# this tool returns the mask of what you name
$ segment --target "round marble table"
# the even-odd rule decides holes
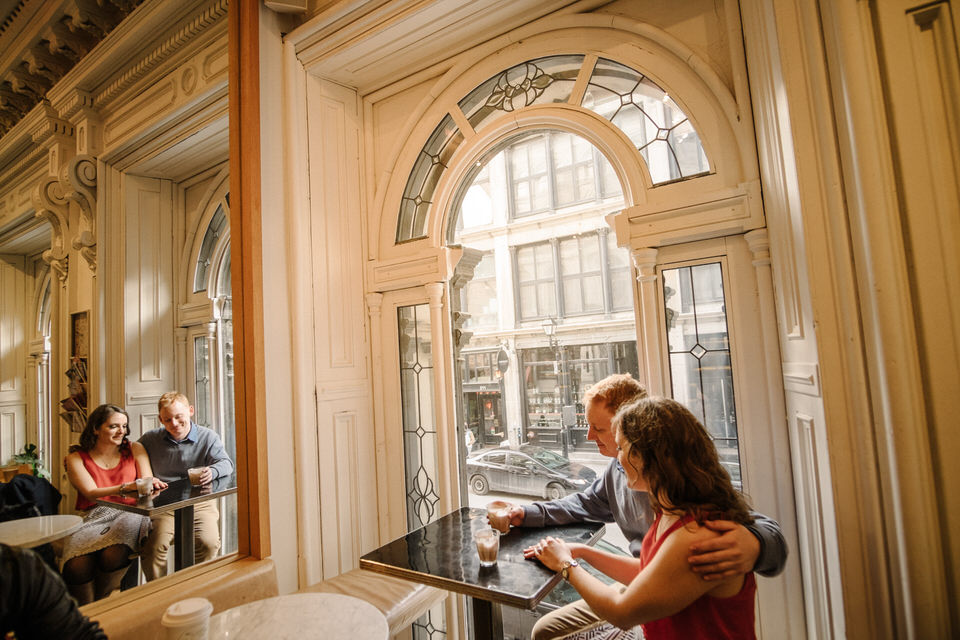
[[[29,518],[0,522],[0,542],[14,547],[32,548],[67,536],[79,529],[82,523],[82,517],[75,515],[45,515]]]
[[[209,640],[227,638],[269,638],[273,640],[293,639],[298,640],[341,638],[349,638],[357,640],[387,640],[389,631],[386,619],[382,612],[366,601],[346,595],[325,593],[299,593],[264,599],[238,606],[212,616],[210,621]]]

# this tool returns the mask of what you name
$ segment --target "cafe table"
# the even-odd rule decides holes
[[[43,515],[21,519],[0,522],[0,542],[14,547],[31,548],[66,537],[79,529],[82,523],[82,517],[75,515]]]
[[[560,582],[561,577],[537,561],[523,558],[523,549],[535,544],[542,538],[550,536],[566,541],[593,545],[604,533],[604,524],[590,522],[538,528],[515,527],[501,537],[497,564],[489,568],[481,568],[473,536],[474,532],[488,526],[485,509],[462,507],[361,557],[359,567],[467,595],[472,599],[475,637],[501,640],[503,636],[501,605],[532,609]]]
[[[211,617],[207,639],[214,640],[233,638],[269,638],[273,640],[326,640],[336,638],[349,638],[353,640],[388,640],[389,630],[385,615],[368,602],[352,596],[326,593],[295,593],[251,602],[226,610]]]
[[[98,498],[96,503],[117,509],[151,517],[163,513],[174,512],[175,569],[179,570],[194,565],[194,505],[238,492],[235,474],[217,479],[203,486],[191,486],[188,477],[170,482],[167,488],[154,491],[145,496],[127,495],[112,495]]]

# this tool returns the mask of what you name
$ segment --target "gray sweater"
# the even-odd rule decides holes
[[[557,500],[524,505],[524,526],[537,527],[566,524],[583,521],[616,522],[629,542],[629,550],[635,557],[639,557],[643,538],[655,518],[647,492],[631,490],[627,485],[626,474],[614,457],[603,473],[586,489]],[[758,538],[760,545],[760,553],[754,568],[757,573],[769,577],[777,576],[784,568],[788,554],[787,545],[777,522],[761,514],[754,512],[755,521],[746,528]]]

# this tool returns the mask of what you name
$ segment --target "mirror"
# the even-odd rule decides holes
[[[195,408],[194,423],[214,429],[232,460],[237,461],[234,417],[232,288],[230,250],[227,3],[195,0],[180,2],[112,0],[100,3],[49,2],[42,12],[23,9],[22,3],[0,2],[0,371],[0,464],[5,464],[28,444],[38,444],[41,465],[63,495],[59,512],[73,513],[76,495],[62,464],[70,445],[76,444],[87,413],[102,402],[116,404],[128,411],[131,441],[159,426],[157,400],[171,389],[184,393]],[[238,549],[236,494],[219,499],[219,556]]]

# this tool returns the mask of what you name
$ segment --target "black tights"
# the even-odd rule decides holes
[[[129,556],[132,552],[131,548],[123,544],[115,544],[91,553],[72,558],[64,564],[62,574],[67,584],[77,585],[92,581],[97,573],[110,573],[122,569],[130,564]]]

